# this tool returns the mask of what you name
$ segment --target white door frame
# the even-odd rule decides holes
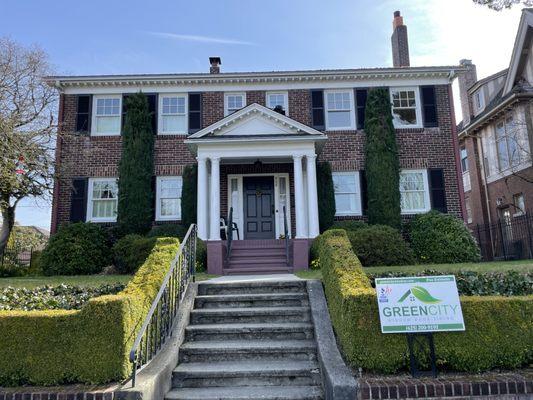
[[[283,227],[279,222],[283,211],[279,208],[280,202],[279,177],[284,177],[286,182],[287,216],[289,239],[291,236],[291,211],[290,188],[289,173],[253,173],[249,174],[227,174],[227,203],[228,209],[233,206],[231,192],[231,183],[232,179],[237,179],[238,196],[240,205],[237,210],[234,207],[234,221],[237,216],[237,225],[239,229],[239,235],[241,240],[245,239],[244,236],[244,202],[243,181],[243,177],[264,176],[272,176],[274,180],[274,185],[275,215],[274,219],[275,227],[275,238],[278,239],[284,232]]]

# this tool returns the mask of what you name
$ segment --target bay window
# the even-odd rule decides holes
[[[163,177],[157,177],[156,184],[156,220],[181,220],[181,204],[182,182],[182,178],[179,176],[167,176]]]
[[[390,93],[392,105],[392,109],[393,121],[395,128],[404,128],[421,127],[421,120],[419,106],[419,93],[418,88],[391,88]]]
[[[88,208],[87,216],[88,216],[87,220],[93,222],[116,222],[118,199],[118,182],[116,178],[90,178],[88,188],[88,200],[87,204]]]
[[[429,189],[427,171],[425,170],[402,170],[400,173],[400,195],[401,213],[406,214],[423,213],[430,210],[430,204]]]
[[[160,95],[160,101],[159,108],[160,112],[159,117],[160,134],[183,134],[187,133],[187,96],[183,94],[170,94],[168,95]]]
[[[329,130],[350,130],[355,129],[355,117],[353,95],[353,90],[337,90],[333,91],[324,91],[325,99],[325,111],[326,129]]]
[[[349,172],[333,172],[332,175],[334,188],[336,211],[336,216],[356,216],[361,215],[361,200],[360,191],[359,172],[355,171]]]
[[[122,97],[119,95],[115,95],[111,96],[94,96],[93,103],[93,111],[94,109],[92,124],[92,135],[120,135],[121,127],[121,121]]]

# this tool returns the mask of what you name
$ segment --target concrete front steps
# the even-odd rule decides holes
[[[249,400],[253,399],[276,400],[316,400],[323,399],[322,381],[317,356],[317,350],[305,281],[271,281],[224,283],[215,284],[207,282],[199,284],[194,308],[191,312],[190,325],[185,328],[185,339],[179,350],[179,363],[173,372],[171,390],[166,396],[166,400]]]
[[[232,242],[232,248],[230,258],[227,262],[223,270],[224,275],[272,274],[273,273],[292,273],[293,269],[289,259],[287,260],[285,244],[285,240],[244,240]]]

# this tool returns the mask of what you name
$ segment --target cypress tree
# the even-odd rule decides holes
[[[399,174],[400,170],[397,145],[391,110],[391,104],[388,90],[383,88],[376,88],[369,91],[366,104],[365,115],[365,125],[366,141],[365,150],[366,164],[365,171],[367,182],[368,210],[368,220],[370,224],[382,224],[397,228],[401,228],[401,215],[399,181]]]
[[[184,169],[182,176],[183,181],[182,188],[181,204],[182,220],[183,225],[187,227],[191,224],[197,222],[197,164],[192,165],[187,165]]]
[[[117,221],[121,235],[133,233],[144,234],[151,228],[153,217],[153,197],[152,178],[154,166],[154,133],[152,132],[151,115],[149,111],[147,97],[140,92],[125,98],[126,112],[122,136],[122,153],[119,165],[119,192]]]
[[[332,177],[331,167],[329,162],[322,162],[317,164],[317,188],[318,202],[319,222],[319,226],[321,233],[333,225],[335,213],[335,204],[334,189]]]

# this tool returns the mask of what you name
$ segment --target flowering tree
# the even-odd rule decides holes
[[[529,7],[533,6],[533,0],[473,0],[475,3],[488,6],[490,8],[497,11],[500,11],[505,8],[510,8],[514,5],[522,3],[524,6]]]

